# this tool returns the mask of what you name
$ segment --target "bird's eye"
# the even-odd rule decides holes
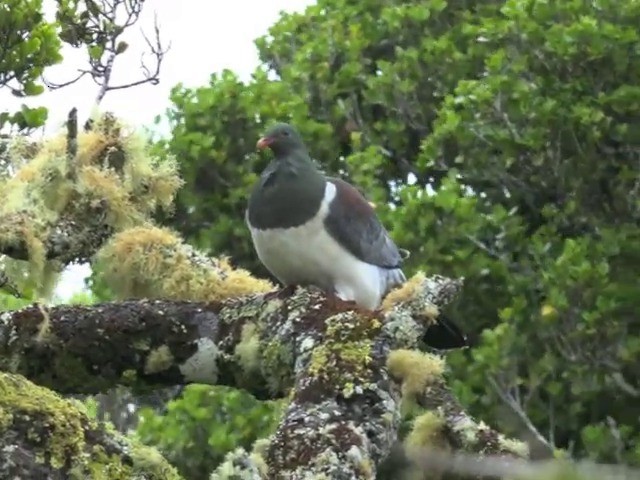
[[[282,134],[284,136],[288,136],[291,134],[287,131],[283,131]]]

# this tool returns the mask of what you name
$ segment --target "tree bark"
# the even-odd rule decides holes
[[[273,292],[212,303],[147,300],[113,302],[90,306],[61,306],[48,309],[38,305],[0,315],[0,369],[18,373],[40,384],[65,393],[96,393],[121,383],[138,389],[195,382],[240,387],[260,398],[276,398],[288,395],[289,405],[279,426],[259,460],[237,463],[240,469],[258,469],[261,460],[268,466],[267,478],[305,478],[309,475],[325,475],[337,479],[373,479],[377,468],[395,444],[399,422],[402,378],[392,378],[386,365],[392,349],[415,349],[437,314],[437,307],[445,304],[460,290],[461,282],[436,276],[427,278],[417,277],[385,304],[384,310],[371,312],[312,289]],[[443,413],[444,428],[465,439],[475,423],[458,407],[439,374],[420,394],[425,407]],[[500,435],[484,426],[476,443],[451,441],[455,448],[471,451],[500,451],[515,453],[515,449],[487,441]]]

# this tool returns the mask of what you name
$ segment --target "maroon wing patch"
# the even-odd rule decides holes
[[[343,180],[336,178],[327,178],[327,181],[332,182],[336,187],[336,197],[330,206],[329,212],[324,223],[330,235],[356,257],[362,261],[385,268],[400,268],[402,261],[402,257],[397,247],[377,217],[373,208],[356,188]]]

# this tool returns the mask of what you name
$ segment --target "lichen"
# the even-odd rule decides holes
[[[396,378],[402,381],[402,391],[403,397],[413,397],[421,393],[425,387],[440,377],[443,373],[445,365],[443,358],[428,353],[412,350],[401,349],[391,351],[387,359],[387,367],[392,377]]]
[[[257,478],[262,478],[258,465],[250,461],[251,457],[243,448],[240,447],[228,453],[223,461],[210,476],[210,480],[254,480]]]
[[[235,355],[238,359],[241,367],[247,376],[260,371],[260,354],[261,346],[257,326],[251,322],[247,322],[243,327],[240,341],[236,346],[235,351]]]
[[[87,417],[86,410],[75,403],[62,398],[53,392],[33,384],[20,376],[0,372],[0,434],[9,429],[13,430],[14,435],[3,438],[14,438],[14,442],[21,442],[27,451],[33,451],[38,462],[52,469],[66,469],[69,473],[69,478],[83,478],[123,480],[132,478],[165,479],[177,480],[180,478],[175,469],[149,447],[142,446],[128,440],[120,435],[110,432],[116,444],[125,448],[125,454],[107,453],[104,446],[87,444],[86,431],[99,432],[99,427],[95,421]],[[100,438],[99,435],[92,434],[90,438]]]
[[[509,438],[508,438],[501,434],[499,434],[498,438],[499,446],[502,451],[510,452],[519,457],[524,458],[528,458],[530,453],[528,445],[524,442]]]
[[[162,345],[150,351],[146,359],[144,370],[145,374],[151,374],[164,371],[171,367],[174,361],[174,358],[168,346],[166,345]]]
[[[69,160],[67,153],[67,132],[63,131],[39,143],[33,151],[27,152],[19,139],[9,148],[11,162],[18,167],[17,173],[2,183],[3,201],[0,206],[3,229],[0,233],[0,246],[25,247],[29,262],[30,278],[38,287],[46,287],[53,283],[46,275],[59,275],[60,265],[47,269],[48,263],[45,241],[54,233],[58,233],[59,219],[79,225],[91,220],[87,215],[96,215],[92,207],[99,206],[104,215],[104,222],[117,231],[148,222],[157,208],[170,209],[176,193],[183,183],[179,176],[176,159],[169,155],[159,158],[151,154],[148,141],[140,132],[127,126],[108,115],[101,115],[94,119],[92,130],[78,132],[76,157]],[[65,238],[65,242],[82,241],[87,239]],[[78,235],[90,235],[79,231]],[[94,252],[83,252],[84,256]]]
[[[136,442],[132,442],[129,454],[133,461],[132,472],[133,478],[158,479],[180,480],[180,477],[176,469],[167,462],[158,450],[154,447],[147,446]]]
[[[408,302],[420,297],[423,290],[423,285],[426,278],[423,272],[418,272],[400,287],[389,292],[382,302],[381,309],[386,312],[391,310],[398,305]],[[426,304],[425,307],[425,312],[435,317],[438,313],[437,308],[433,305]]]
[[[122,298],[137,297],[216,302],[256,293],[266,293],[274,288],[270,282],[255,278],[246,270],[233,268],[226,258],[219,259],[207,257],[182,241],[179,235],[169,229],[150,226],[141,226],[128,229],[113,236],[98,253],[97,257],[102,277],[110,286],[116,295]]]
[[[421,449],[425,447],[438,447],[442,448],[446,444],[441,435],[442,429],[445,425],[445,421],[442,417],[431,411],[427,411],[415,418],[412,423],[412,429],[403,442],[408,449]]]
[[[290,348],[280,343],[279,341],[274,339],[268,342],[264,346],[261,356],[261,372],[265,379],[267,386],[272,393],[282,392],[285,385],[291,384],[292,378],[292,370],[293,354]]]
[[[369,372],[368,367],[371,361],[371,343],[367,340],[360,341],[336,342],[337,343],[328,342],[321,344],[312,351],[310,363],[308,372],[310,376],[333,384],[334,380],[341,387],[343,396],[349,399],[355,392],[356,384],[362,384]]]
[[[258,470],[261,476],[266,477],[268,474],[268,466],[265,460],[266,454],[270,444],[270,440],[267,438],[263,439],[259,439],[255,441],[252,447],[252,450],[249,457],[254,464]]]
[[[355,393],[360,393],[357,388],[366,388],[371,373],[368,367],[372,360],[372,339],[381,327],[381,323],[375,318],[365,316],[360,313],[350,311],[331,316],[325,320],[325,336],[322,342],[313,348],[310,358],[308,372],[310,377],[334,385],[339,385],[343,396],[349,398]]]

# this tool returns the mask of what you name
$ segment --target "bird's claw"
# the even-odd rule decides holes
[[[297,285],[286,285],[278,291],[278,296],[281,297],[288,297],[292,296],[295,292]]]

